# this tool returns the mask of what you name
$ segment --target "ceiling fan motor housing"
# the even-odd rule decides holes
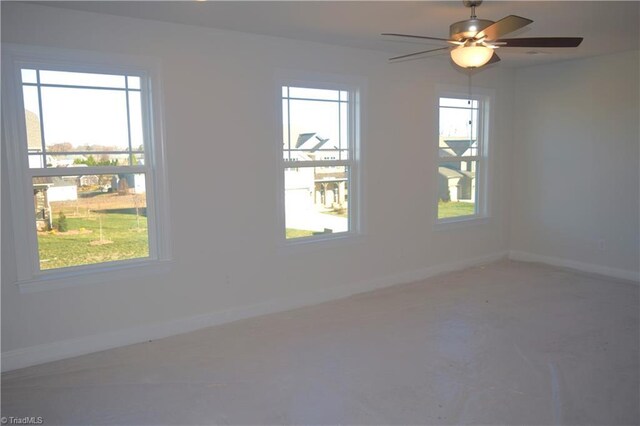
[[[494,22],[490,20],[480,19],[472,19],[474,18],[466,20],[457,22],[450,25],[450,37],[452,40],[461,41],[469,39],[474,37],[477,33],[490,25],[494,23]]]

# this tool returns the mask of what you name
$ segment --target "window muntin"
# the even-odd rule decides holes
[[[484,154],[483,103],[480,99],[470,99],[466,97],[439,97],[439,104],[438,171],[438,194],[437,221],[442,222],[476,217],[481,214],[481,187],[479,183],[481,179],[481,169],[484,165],[483,158]]]
[[[21,73],[28,162],[27,174],[31,180],[37,249],[37,271],[42,272],[84,266],[151,258],[155,252],[149,224],[154,221],[154,209],[148,210],[147,197],[153,177],[151,168],[146,164],[145,147],[150,142],[144,117],[150,117],[148,96],[145,91],[144,77],[121,74],[103,74],[49,70],[45,68],[22,68]]]
[[[353,231],[354,216],[351,193],[354,187],[354,151],[355,91],[345,90],[341,88],[332,89],[295,86],[282,86],[283,150],[284,214],[285,236],[287,240],[348,233]]]
[[[102,160],[92,161],[87,165],[98,166],[134,165],[144,160],[144,143],[142,111],[142,92],[139,76],[114,75],[22,68],[21,73],[29,158],[29,166],[33,168],[83,166],[83,158],[100,156]]]
[[[27,293],[117,280],[169,271],[171,267],[171,226],[167,196],[167,176],[161,96],[161,69],[159,61],[151,57],[101,53],[67,49],[47,48],[7,43],[2,47],[2,98],[3,148],[7,157],[8,187],[11,197],[11,223],[14,235],[12,245],[15,251],[15,282],[21,293]],[[136,255],[126,259],[47,269],[40,265],[33,182],[34,178],[77,180],[78,176],[120,175],[143,174],[145,185],[144,197],[146,201],[146,231],[138,231],[137,235],[148,241],[148,255],[144,257]],[[130,164],[118,160],[118,165],[85,165],[45,167],[46,163],[53,165],[45,156],[59,155],[56,161],[71,156],[61,151],[42,153],[42,126],[40,121],[39,98],[36,99],[35,125],[27,129],[24,108],[23,83],[30,84],[37,93],[39,79],[35,70],[71,73],[75,76],[82,75],[94,81],[72,81],[67,84],[55,84],[51,79],[41,83],[56,87],[83,88],[113,90],[122,90],[122,80],[129,89],[137,89],[140,97],[142,149],[124,153]],[[75,150],[73,158],[66,158],[67,163],[93,155],[96,162],[100,164],[99,151],[84,153]],[[37,134],[38,151],[29,156],[29,134]],[[119,84],[95,82],[96,75],[115,76]],[[107,152],[111,156],[121,158],[118,154]],[[144,223],[140,214],[140,229]],[[30,165],[29,160],[39,163]]]

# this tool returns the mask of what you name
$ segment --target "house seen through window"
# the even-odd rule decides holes
[[[354,92],[340,88],[335,90],[304,87],[282,86],[283,141],[282,150],[283,155],[285,230],[286,239],[292,239],[346,233],[353,230],[353,209],[354,173]]]
[[[482,196],[480,181],[483,164],[484,146],[482,122],[483,112],[483,102],[477,99],[439,97],[439,104],[438,173],[438,221],[478,216],[482,213]]]

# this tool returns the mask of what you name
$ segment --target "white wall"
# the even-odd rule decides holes
[[[52,186],[47,189],[47,198],[49,202],[68,201],[77,200],[78,194],[77,186],[73,185],[66,186]]]
[[[639,244],[640,227],[639,222],[639,55],[635,51],[519,70],[516,75],[515,92],[515,118],[512,180],[511,249],[568,261],[604,267],[602,271],[617,271],[620,276],[637,276],[640,261]]]
[[[85,338],[99,343],[118,332],[211,313],[280,300],[320,301],[319,292],[344,288],[356,284],[363,289],[417,276],[427,268],[507,250],[509,183],[506,169],[512,135],[513,71],[497,66],[479,73],[473,84],[496,90],[491,165],[491,220],[486,224],[447,231],[433,231],[437,182],[435,157],[436,130],[436,84],[467,85],[467,77],[454,71],[447,60],[425,60],[389,65],[385,53],[89,13],[24,4],[2,2],[2,40],[8,42],[146,55],[159,58],[162,64],[175,265],[169,274],[22,295],[13,284],[15,277],[6,175],[2,180],[2,351],[17,354],[34,346]],[[363,172],[366,226],[365,238],[353,245],[296,252],[276,250],[276,179],[278,170],[274,146],[278,148],[273,93],[277,68],[355,75],[368,80],[367,102],[364,106]],[[330,263],[331,276],[313,272]],[[134,336],[145,338],[144,331]]]

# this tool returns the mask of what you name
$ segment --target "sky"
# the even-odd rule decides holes
[[[49,71],[40,71],[40,82],[44,84],[97,86],[102,88],[52,87],[44,85],[40,91],[46,146],[67,142],[76,147],[87,145],[101,145],[124,151],[128,149],[129,141],[127,122],[127,93],[123,90],[113,90],[125,88],[125,76]],[[348,112],[346,103],[311,100],[285,99],[283,103],[284,138],[286,143],[288,118],[291,122],[292,148],[300,133],[317,133],[321,137],[330,139],[331,146],[337,145],[340,139],[346,142],[348,134]],[[474,140],[476,131],[477,111],[471,116],[469,110],[453,108],[440,108],[440,136],[468,137],[470,132],[469,119],[474,121]],[[140,90],[128,91],[131,133],[131,145],[135,149],[143,144],[142,108]],[[291,97],[338,100],[338,90],[292,88],[288,89]],[[24,107],[40,117],[40,106],[38,102],[38,90],[36,86],[23,85]],[[445,99],[441,106],[468,107],[467,100]],[[23,70],[23,82],[36,82],[36,71]],[[129,84],[136,89],[140,87],[140,77],[129,77]],[[343,99],[348,96],[348,92],[342,91],[339,96]],[[282,96],[286,96],[285,88]]]
[[[122,90],[94,89],[41,86],[41,92],[45,142],[47,146],[65,142],[71,143],[75,147],[86,145],[98,145],[111,146],[119,150],[127,150],[129,145],[127,123],[127,103],[126,92]],[[41,71],[41,82],[55,84],[83,84],[106,87],[124,87],[124,76],[106,76],[97,74],[51,72],[53,71]],[[143,144],[141,100],[140,91],[129,91],[129,102],[132,146],[134,149]],[[36,86],[23,85],[24,107],[40,117],[40,107],[38,103],[38,90]],[[23,72],[23,81],[32,81],[29,73],[25,76]],[[113,81],[119,77],[123,83]]]
[[[329,146],[337,146],[341,138],[344,149],[348,136],[348,108],[346,103],[293,99],[289,100],[283,99],[283,136],[286,144],[287,138],[287,119],[290,118],[291,141],[293,149],[299,134],[308,133],[316,133],[323,138],[329,138]],[[289,94],[292,98],[321,99],[338,101],[340,91],[291,87]],[[342,91],[340,96],[343,101],[348,97],[347,91]],[[286,96],[285,88],[282,96]]]

